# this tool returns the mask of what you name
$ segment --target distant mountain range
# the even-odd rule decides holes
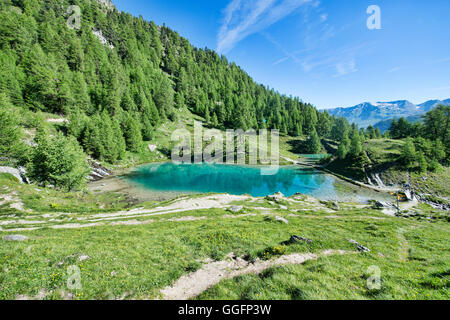
[[[390,123],[393,119],[403,117],[407,118],[411,121],[418,121],[422,115],[431,110],[440,104],[446,105],[450,105],[450,99],[445,100],[431,100],[421,104],[416,105],[407,100],[403,100],[388,102],[383,102],[371,103],[367,102],[348,108],[339,108],[328,110],[329,114],[346,118],[349,122],[358,124],[359,127],[367,127],[370,125],[376,125],[382,129],[386,127],[386,123]]]

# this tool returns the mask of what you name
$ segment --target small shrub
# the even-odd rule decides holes
[[[283,245],[276,245],[267,248],[258,255],[261,259],[268,260],[275,256],[279,256],[283,255],[286,251],[286,247]]]

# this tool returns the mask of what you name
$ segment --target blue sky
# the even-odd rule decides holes
[[[283,94],[297,96],[319,108],[348,107],[363,102],[389,101],[407,99],[414,103],[421,103],[431,99],[450,99],[450,26],[448,18],[450,11],[450,0],[411,0],[258,0],[113,0],[118,9],[160,24],[164,23],[188,39],[194,45],[201,48],[208,47],[226,55],[229,60],[237,63],[256,81],[274,88]],[[369,5],[378,5],[381,13],[381,29],[369,30],[366,21],[371,15],[366,12]]]

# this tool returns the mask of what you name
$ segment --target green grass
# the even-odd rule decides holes
[[[321,209],[301,210],[307,203],[288,203],[289,210],[280,210],[261,199],[254,203],[239,201],[245,207],[242,213],[253,213],[257,215],[228,219],[223,217],[230,214],[224,209],[197,210],[152,217],[153,224],[133,226],[106,226],[69,230],[43,229],[21,233],[31,238],[24,242],[0,241],[0,299],[14,299],[20,294],[33,297],[43,290],[47,293],[46,299],[61,299],[61,293],[73,293],[75,299],[111,299],[126,295],[126,299],[147,299],[160,298],[159,290],[174,283],[179,277],[202,267],[200,261],[206,258],[221,260],[231,252],[249,259],[271,259],[282,254],[301,253],[319,253],[327,249],[341,249],[356,253],[348,256],[332,256],[296,266],[275,267],[259,275],[248,275],[222,282],[201,295],[199,299],[449,299],[448,289],[450,262],[448,241],[450,234],[448,222],[440,220],[431,223],[425,220],[391,218],[373,209],[359,209],[342,204],[343,209],[335,213],[340,219],[326,218],[331,214]],[[78,200],[73,193],[73,199],[60,198],[67,209],[74,209],[76,202],[82,209],[75,217],[103,210],[88,207],[92,199],[88,194]],[[367,267],[377,265],[382,271],[382,288],[378,292],[367,289]],[[68,267],[74,265],[80,268],[82,289],[67,289]],[[14,187],[20,196],[33,193],[30,186],[18,186],[4,177],[0,182],[0,193],[6,193]],[[272,208],[276,214],[289,220],[289,224],[280,223],[261,214],[258,207]],[[314,240],[309,244],[282,245],[294,234]],[[47,201],[47,192],[55,197],[61,196],[48,189],[36,193],[44,193],[44,199],[34,199],[34,206],[43,210]],[[371,253],[359,254],[348,239],[354,239],[371,249]],[[172,222],[167,219],[186,216],[208,218],[196,221]],[[408,243],[407,258],[402,260],[404,245],[398,238],[402,233]],[[8,220],[19,212],[9,212],[6,217],[0,214],[0,222]],[[77,260],[80,255],[88,255],[90,259],[82,261]],[[422,210],[429,209],[424,204]]]
[[[449,275],[450,269],[448,250],[448,245],[441,237],[448,234],[449,230],[437,225],[420,226],[405,224],[397,220],[390,228],[384,223],[351,223],[352,227],[372,250],[370,254],[363,254],[327,257],[314,261],[309,261],[302,265],[272,268],[259,275],[246,275],[225,281],[203,293],[198,299],[221,299],[266,300],[293,299],[297,300],[326,299],[338,300],[345,299],[446,299],[450,298],[449,291],[450,280]],[[391,240],[396,239],[396,234],[401,227],[412,228],[405,235],[410,247],[406,261],[399,260],[399,242]],[[370,276],[369,266],[377,266],[381,271],[381,288],[377,290],[367,288],[367,280]],[[344,223],[335,228],[345,234],[348,229],[349,223]],[[325,228],[325,233],[331,228],[322,224],[320,227]]]

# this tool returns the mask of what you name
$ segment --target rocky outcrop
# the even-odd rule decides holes
[[[94,160],[91,159],[87,161],[92,170],[90,175],[88,176],[89,180],[94,181],[98,181],[102,179],[112,175],[113,173],[112,171],[104,167],[98,162]]]
[[[284,200],[285,199],[284,195],[280,192],[279,192],[275,193],[276,194],[266,196],[265,199],[270,200],[268,201],[273,201],[277,203],[278,203]]]
[[[373,210],[374,209],[388,209],[396,207],[394,205],[394,204],[388,202],[373,200],[368,202],[372,205]]]
[[[109,10],[113,10],[115,7],[115,6],[111,0],[96,0],[106,8]]]
[[[7,173],[12,175],[18,179],[21,183],[29,183],[29,182],[26,176],[26,169],[22,167],[19,167],[18,169],[10,167],[0,167],[0,173]]]
[[[93,28],[95,29],[92,29],[92,33],[96,36],[103,45],[106,45],[110,47],[110,49],[114,49],[114,45],[109,42],[103,34],[102,30]]]

